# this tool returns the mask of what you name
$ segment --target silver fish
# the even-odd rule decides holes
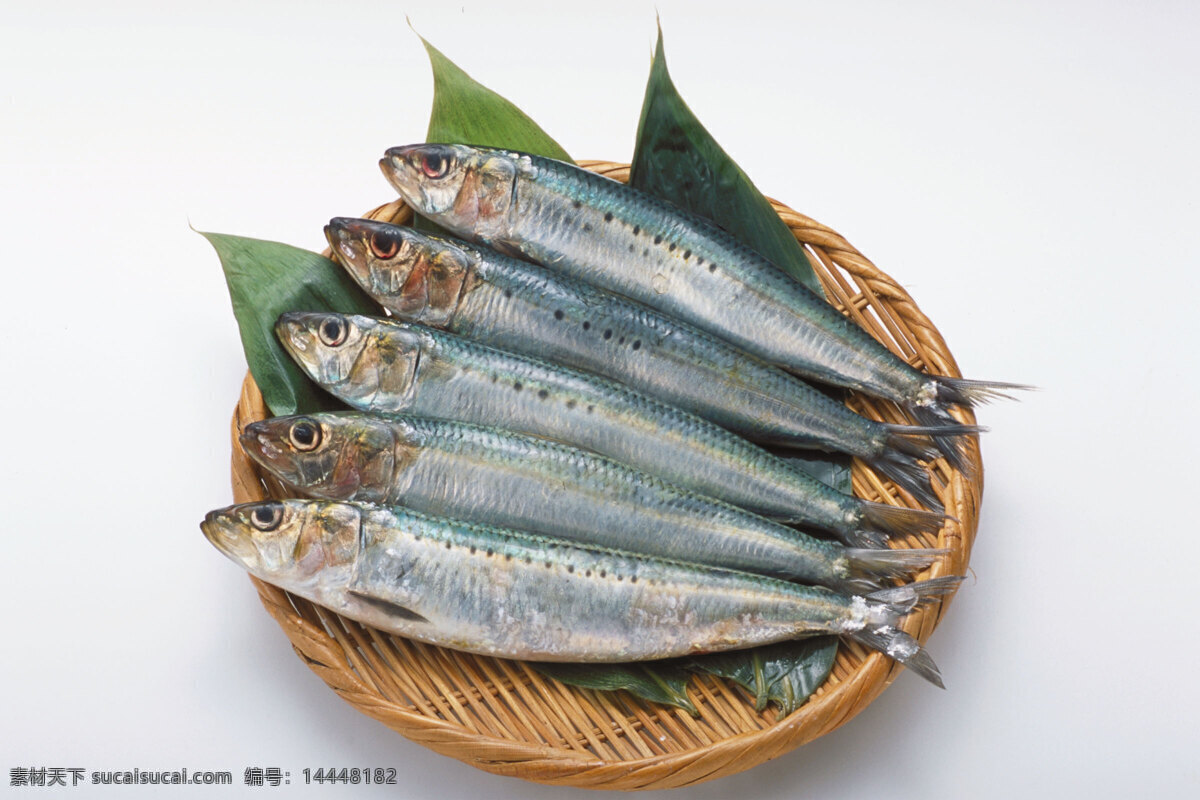
[[[989,400],[1019,385],[928,375],[908,365],[817,295],[711,222],[618,182],[552,159],[502,150],[447,144],[421,144],[389,149],[380,163],[385,175],[408,205],[453,233],[526,258],[646,304],[709,331],[770,362],[810,378],[892,400],[913,410],[923,424],[949,423],[948,406]],[[959,448],[938,439],[939,448],[960,468],[966,464]]]
[[[977,434],[982,428],[967,425],[920,427],[885,424],[866,419],[791,375],[695,327],[617,295],[547,269],[458,241],[429,235],[407,228],[364,219],[335,218],[324,228],[333,253],[364,290],[399,320],[433,326],[498,348],[531,355],[613,379],[711,421],[758,443],[847,453],[865,460],[928,507],[941,508],[919,461],[937,458],[937,450],[912,437]]]
[[[659,479],[593,453],[535,437],[451,421],[400,415],[381,416],[344,412],[282,417],[251,423],[239,435],[244,449],[259,463],[289,485],[311,497],[394,505],[465,521],[555,536],[588,544],[820,584],[849,591],[880,590],[880,579],[904,577],[931,564],[944,550],[861,550],[814,538],[712,498],[679,489]]]
[[[858,597],[754,575],[569,543],[563,540],[447,520],[402,509],[323,501],[285,500],[234,506],[209,513],[200,527],[211,543],[254,576],[332,610],[380,629],[436,645],[505,658],[550,661],[608,662],[641,661],[748,647],[818,634],[841,634],[887,655],[941,686],[936,666],[915,640],[895,627],[901,618],[920,603],[955,590],[960,578],[938,578]]]
[[[835,533],[847,544],[873,546],[882,542],[879,534],[935,532],[945,519],[943,514],[866,502],[825,486],[743,439],[711,423],[599,377],[486,347],[432,328],[372,318],[328,313],[289,313],[281,316],[276,331],[284,346],[315,381],[353,407],[365,411],[402,412],[512,430],[583,447],[686,488],[778,520],[810,524]]]

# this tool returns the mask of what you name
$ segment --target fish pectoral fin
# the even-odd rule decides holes
[[[358,601],[375,608],[390,615],[409,621],[428,623],[428,619],[415,611],[399,604],[358,591],[350,590],[348,594]]]

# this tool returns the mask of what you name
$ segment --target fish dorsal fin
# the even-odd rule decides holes
[[[428,623],[428,619],[411,609],[397,603],[370,595],[359,591],[349,590],[348,594],[358,601],[389,615],[408,621]]]

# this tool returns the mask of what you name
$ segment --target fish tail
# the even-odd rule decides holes
[[[919,606],[932,602],[956,590],[963,580],[962,576],[945,576],[873,592],[865,597],[872,610],[872,620],[862,629],[848,635],[870,649],[884,653],[940,688],[944,686],[937,666],[916,640],[896,627],[899,620]]]
[[[915,455],[895,449],[888,448],[868,462],[872,468],[904,490],[925,507],[939,511],[943,509],[943,503],[933,491],[928,472],[919,462],[919,458],[931,459],[937,457],[937,451],[929,447],[930,454]]]
[[[929,566],[939,557],[949,552],[949,549],[869,549],[849,548],[846,553],[852,575],[857,578],[865,578],[869,580],[904,578]],[[882,590],[877,584],[873,589]]]
[[[1036,388],[1030,385],[1005,382],[975,380],[942,376],[931,376],[937,388],[936,401],[942,405],[957,404],[971,406],[978,404],[985,404],[997,399],[1015,399],[1008,391],[1030,391]]]
[[[952,405],[972,406],[987,403],[997,399],[1014,399],[1008,391],[1033,391],[1036,387],[1023,384],[974,380],[944,376],[931,376],[936,392],[932,405],[914,407],[910,409],[921,425],[950,428],[963,426],[949,414],[948,408]],[[975,472],[967,457],[965,438],[934,436],[934,444],[953,468],[970,476]]]
[[[937,457],[938,451],[931,445],[921,440],[931,435],[931,431],[938,431],[943,426],[916,426],[889,424],[883,423],[884,436],[883,440],[885,447],[891,449],[920,460],[931,460]]]
[[[866,596],[868,601],[881,607],[889,615],[884,624],[893,624],[918,606],[933,602],[939,598],[954,592],[963,580],[963,576],[944,576],[879,590]]]
[[[902,664],[926,680],[940,688],[945,688],[940,672],[934,661],[915,639],[903,631],[890,626],[875,628],[868,628],[852,633],[850,637],[870,649],[881,652]]]
[[[942,512],[892,506],[868,501],[861,501],[860,527],[868,531],[876,532],[891,536],[903,536],[925,534],[936,535],[948,517]]]
[[[877,550],[888,549],[888,537],[880,532],[861,530],[863,531],[835,532],[843,544],[851,548],[870,550]]]
[[[881,424],[886,434],[885,442],[887,446],[926,460],[937,457],[937,450],[929,445],[916,440],[922,438],[958,437],[983,433],[989,430],[986,426],[974,424],[961,424],[952,418],[939,416],[936,425],[911,425]]]
[[[929,483],[929,475],[916,461],[930,461],[944,454],[952,466],[968,474],[970,462],[966,457],[964,437],[988,431],[985,426],[962,424],[937,409],[924,408],[914,410],[917,416],[932,424],[914,426],[885,424],[885,449],[871,463],[873,467],[907,491],[926,507],[939,510],[943,508],[939,498],[934,494]],[[926,438],[934,440],[932,444],[921,440]]]
[[[946,436],[932,435],[933,445],[952,468],[969,476],[973,475],[975,469],[967,454],[967,434],[975,431],[958,430],[976,427],[961,424],[951,416],[946,409],[936,405],[914,407],[909,410],[924,428],[931,429],[943,428],[949,432]]]

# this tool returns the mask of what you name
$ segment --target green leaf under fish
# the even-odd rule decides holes
[[[565,663],[532,663],[533,667],[546,676],[567,684],[591,689],[608,691],[625,690],[642,699],[682,708],[695,717],[699,712],[686,694],[686,686],[689,679],[689,673],[674,663],[657,663],[652,667],[645,664],[587,664]]]
[[[333,262],[318,254],[280,243],[224,234],[200,232],[215,249],[222,264],[248,365],[268,407],[275,416],[345,408],[343,404],[321,390],[309,380],[278,342],[273,329],[278,316],[285,311],[333,311],[364,314],[378,313],[378,309],[346,273]]]
[[[848,457],[831,455],[817,451],[808,452],[792,450],[786,452],[772,451],[793,467],[826,485],[848,494],[852,493],[851,470],[851,461]]]
[[[667,67],[660,28],[640,120],[630,176],[631,185],[711,220],[742,241],[746,243],[797,279],[819,293],[821,289],[805,253],[792,234],[748,177],[717,143],[689,109],[672,82]]]
[[[818,637],[809,639],[777,643],[744,652],[740,651],[712,654],[693,659],[684,666],[692,670],[709,673],[732,680],[755,695],[757,710],[763,710],[770,701],[778,704],[781,716],[785,716],[800,707],[817,688],[825,682],[831,672],[837,651],[837,639],[832,637]]]

